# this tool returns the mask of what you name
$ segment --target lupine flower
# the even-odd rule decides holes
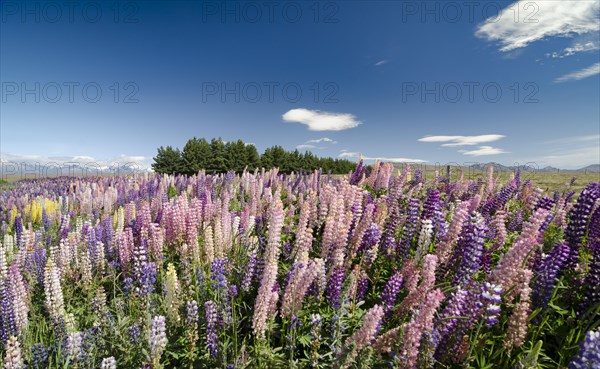
[[[82,357],[82,353],[83,333],[81,332],[72,332],[67,335],[66,345],[65,349],[67,357],[69,358],[71,362],[77,362]]]
[[[277,192],[271,205],[269,229],[269,239],[267,247],[265,251],[265,266],[255,306],[253,318],[253,329],[255,334],[260,337],[264,336],[264,331],[266,327],[266,322],[270,306],[269,304],[274,297],[272,291],[276,281],[278,266],[279,247],[281,232],[281,228],[283,225],[283,205],[281,201],[279,192]]]
[[[488,328],[490,328],[495,325],[498,321],[498,316],[501,311],[500,305],[502,301],[501,299],[502,291],[501,287],[486,282],[483,286],[484,288],[482,295],[481,295],[483,303],[485,304],[485,308],[484,319]]]
[[[49,258],[45,270],[45,281],[44,286],[46,307],[51,317],[56,320],[61,320],[65,315],[64,302],[60,280],[59,270],[55,266],[52,260]]]
[[[526,269],[521,272],[519,276],[520,278],[519,290],[520,300],[515,307],[512,315],[508,321],[508,326],[506,338],[503,346],[507,348],[516,347],[520,347],[523,343],[528,330],[528,319],[530,314],[531,288],[528,286],[532,276],[532,272]]]
[[[180,303],[179,297],[180,291],[180,286],[179,282],[174,265],[170,262],[167,267],[166,280],[164,288],[165,290],[165,298],[164,302],[166,306],[167,316],[171,321],[177,323],[180,319],[178,311]]]
[[[454,257],[456,268],[453,281],[454,284],[465,284],[471,279],[472,275],[480,269],[481,265],[481,259],[483,252],[483,246],[486,229],[483,218],[477,213],[473,213],[469,221],[464,227],[461,233],[455,253]]]
[[[150,344],[152,362],[154,363],[154,367],[158,367],[159,362],[163,352],[168,342],[166,334],[165,317],[160,315],[156,316],[152,319],[150,334],[149,339],[149,346]]]
[[[382,317],[383,319],[384,311],[380,305],[375,305],[365,313],[362,319],[362,326],[351,336],[347,339],[344,345],[347,348],[354,344],[354,350],[350,357],[354,357],[368,345],[370,345],[375,338],[379,329]],[[347,361],[352,361],[347,359]]]
[[[402,276],[401,271],[396,271],[388,280],[381,294],[381,304],[384,310],[384,314],[389,314],[392,310],[395,304],[396,298],[399,291],[402,285]]]
[[[432,222],[429,218],[422,221],[418,239],[417,248],[415,255],[415,259],[419,264],[422,259],[429,251],[430,246],[433,235],[433,229]]]
[[[441,265],[445,265],[449,257],[450,257],[452,245],[455,244],[458,239],[465,220],[469,217],[468,210],[470,205],[470,201],[462,201],[456,208],[448,230],[443,239],[437,247],[435,252]]]
[[[128,327],[129,339],[131,343],[136,344],[140,342],[141,338],[141,330],[139,325],[134,323],[134,324]]]
[[[245,272],[242,281],[241,287],[243,291],[248,292],[252,283],[255,271],[257,260],[258,258],[256,248],[249,253]]]
[[[569,222],[565,233],[565,237],[570,247],[571,252],[570,253],[568,265],[572,268],[577,261],[579,254],[579,248],[581,245],[581,239],[585,234],[589,218],[592,212],[595,201],[600,197],[600,183],[593,182],[584,188],[579,197],[575,206],[569,213]]]
[[[536,307],[546,307],[547,303],[550,301],[553,290],[556,283],[555,279],[560,276],[562,270],[568,259],[570,252],[569,246],[565,243],[558,243],[548,255],[543,258],[535,271],[537,277],[533,289],[532,298]]]
[[[433,324],[433,319],[436,309],[444,298],[444,294],[438,289],[429,291],[425,299],[421,301],[413,317],[410,322],[405,325],[401,355],[405,361],[404,366],[407,368],[416,368],[416,363],[422,335],[427,332],[431,331]]]
[[[32,359],[30,363],[33,369],[46,369],[48,366],[49,351],[47,347],[42,344],[36,344],[31,347],[31,355]]]
[[[108,358],[104,358],[101,363],[101,369],[117,369],[116,361],[114,357],[106,357]]]
[[[411,198],[408,206],[407,213],[407,218],[401,240],[399,244],[398,257],[402,260],[406,258],[410,254],[410,250],[412,245],[412,241],[416,231],[419,213],[420,204],[419,199]]]
[[[321,337],[322,319],[319,313],[315,314],[312,314],[310,320],[311,350],[309,358],[311,367],[317,367],[320,357],[319,351],[321,344]]]
[[[211,357],[216,358],[218,351],[217,321],[218,317],[215,302],[208,300],[210,301],[205,302],[206,319],[207,325],[207,337],[206,335],[207,347]]]
[[[590,307],[600,302],[600,247],[595,247],[593,255],[589,265],[589,270],[585,280],[584,286],[584,299],[583,303],[579,307],[579,312],[584,312]]]
[[[596,329],[595,331],[588,331],[585,340],[583,341],[579,352],[569,365],[569,369],[594,369],[600,367],[600,329]]]
[[[6,347],[5,353],[4,364],[4,369],[23,369],[23,364],[21,354],[20,344],[16,336],[11,336],[8,340]]]
[[[331,274],[327,287],[327,300],[335,309],[339,309],[341,303],[340,300],[340,294],[345,275],[345,268],[334,268]]]

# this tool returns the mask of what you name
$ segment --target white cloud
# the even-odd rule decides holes
[[[508,153],[501,148],[497,148],[489,146],[479,146],[479,148],[475,150],[465,151],[467,150],[460,150],[459,152],[463,153],[464,155],[475,156],[479,156],[494,155]]]
[[[317,148],[317,146],[310,144],[301,144],[296,146],[296,148],[300,150],[301,149],[313,149]]]
[[[554,52],[546,54],[547,57],[556,58],[560,58],[560,59],[582,52],[588,52],[593,51],[600,50],[600,44],[595,41],[590,41],[583,43],[577,43],[573,44],[573,46],[565,48],[562,52]]]
[[[307,144],[312,143],[320,143],[325,142],[333,144],[337,144],[337,141],[331,139],[326,137],[322,137],[324,138],[314,139],[313,139],[306,141]]]
[[[592,134],[590,135],[567,137],[551,140],[543,142],[545,144],[575,144],[583,142],[593,141],[598,143],[600,146],[600,134]]]
[[[467,136],[446,136],[442,135],[438,136],[428,136],[418,139],[419,142],[448,142],[440,146],[444,147],[454,147],[459,146],[478,145],[484,143],[496,141],[506,137],[507,136],[496,134],[487,134],[489,135]]]
[[[362,156],[363,160],[370,161],[374,161],[376,160],[384,162],[401,163],[422,163],[426,162],[425,160],[417,159],[406,158],[396,157],[374,157]],[[352,152],[344,150],[337,156],[341,158],[352,159],[360,157],[360,153],[356,152]]]
[[[381,60],[375,63],[374,66],[379,66],[389,63],[389,60],[383,59],[385,60]]]
[[[592,145],[580,147],[559,149],[553,149],[552,154],[533,158],[529,161],[535,162],[540,166],[545,166],[547,165],[560,168],[569,169],[577,169],[589,165],[596,164],[600,164],[600,145],[596,144]]]
[[[600,74],[600,63],[596,63],[591,66],[578,71],[572,72],[557,78],[553,81],[556,83],[560,83],[563,82],[580,80],[586,78],[599,74]]]
[[[309,130],[316,131],[338,131],[357,127],[361,123],[354,115],[345,113],[338,113],[324,112],[316,110],[311,110],[300,108],[296,109],[292,109],[285,113],[282,117],[285,122],[301,123],[308,126]]]
[[[484,23],[479,26],[475,34],[479,37],[492,41],[499,42],[501,51],[506,52],[525,47],[531,43],[553,36],[566,37],[600,31],[600,20],[598,14],[598,1],[574,1],[540,0],[534,2],[527,0],[520,0],[501,10],[497,16],[488,18]]]

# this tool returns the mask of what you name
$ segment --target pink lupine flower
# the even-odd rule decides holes
[[[402,342],[401,357],[405,361],[403,367],[411,369],[416,368],[416,364],[422,335],[432,330],[433,326],[433,320],[435,312],[441,302],[444,298],[444,295],[439,288],[427,293],[416,308],[415,313],[410,322],[405,325]]]
[[[272,302],[275,298],[273,290],[275,286],[278,268],[278,258],[280,250],[281,229],[283,225],[283,205],[281,201],[279,191],[277,191],[272,202],[270,207],[269,226],[268,225],[269,234],[268,241],[264,255],[264,270],[255,305],[253,319],[252,323],[254,334],[259,337],[263,337],[269,313],[272,308]]]
[[[452,245],[456,244],[460,234],[463,225],[469,214],[468,210],[470,206],[470,201],[463,201],[458,204],[454,212],[454,214],[448,230],[443,239],[437,247],[435,253],[438,257],[439,262],[442,266],[446,264],[452,252]]]
[[[375,305],[365,313],[362,319],[362,326],[351,336],[347,339],[344,345],[347,348],[354,344],[354,350],[350,355],[355,358],[366,346],[371,344],[375,338],[379,329],[381,321],[384,315],[384,311],[383,307],[379,305]],[[348,358],[346,362],[352,362]]]
[[[520,300],[516,305],[513,311],[512,315],[508,321],[508,327],[506,339],[504,345],[506,348],[519,347],[523,344],[528,331],[528,321],[531,310],[531,289],[529,285],[533,272],[528,269],[524,269],[519,275],[518,292],[520,296]]]

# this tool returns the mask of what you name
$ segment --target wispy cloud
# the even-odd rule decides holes
[[[555,79],[554,82],[559,83],[584,79],[595,75],[600,74],[600,63],[596,63],[591,66],[578,71],[572,72]]]
[[[282,117],[285,122],[299,123],[307,125],[309,130],[316,131],[339,131],[354,128],[361,124],[361,123],[354,115],[346,113],[340,113],[324,112],[316,110],[311,110],[300,108],[296,109],[292,109],[285,113]]]
[[[589,52],[593,51],[600,50],[600,45],[597,41],[593,40],[594,41],[590,41],[583,43],[577,43],[573,44],[573,46],[565,48],[565,49],[559,52],[546,53],[546,57],[557,58],[562,59],[563,58],[574,55],[577,53],[585,52]]]
[[[422,163],[426,162],[425,160],[408,158],[396,157],[382,157],[384,156],[372,157],[362,155],[362,159],[368,161],[374,161],[376,160],[385,162],[400,163]],[[348,151],[346,150],[341,150],[343,151],[337,156],[341,158],[351,159],[355,159],[359,158],[360,154],[361,153]]]
[[[482,143],[486,143],[496,141],[506,137],[507,136],[496,134],[487,134],[489,135],[467,136],[447,136],[443,135],[435,136],[426,136],[417,140],[420,142],[447,142],[441,145],[443,147],[454,147],[459,146],[478,145]]]
[[[326,137],[322,137],[324,138],[314,139],[313,139],[306,141],[307,144],[312,143],[321,143],[325,142],[326,143],[337,144],[337,141],[334,140]]]
[[[472,156],[480,156],[495,155],[507,153],[507,152],[500,148],[496,148],[491,146],[479,146],[479,148],[475,150],[458,150],[465,155]]]
[[[375,63],[374,66],[379,66],[389,63],[389,60],[385,59],[383,60],[381,60]]]
[[[300,150],[314,149],[318,148],[317,146],[310,144],[301,144],[296,146],[296,148]]]
[[[584,142],[597,142],[600,146],[600,134],[592,134],[590,135],[578,136],[566,137],[552,140],[544,141],[543,144],[576,144]]]
[[[533,2],[526,0],[520,0],[503,9],[498,16],[489,18],[480,25],[475,34],[479,37],[491,41],[499,42],[501,51],[506,52],[525,47],[531,43],[553,36],[560,36],[564,37],[600,31],[600,20],[598,14],[598,1],[570,1],[540,0]]]

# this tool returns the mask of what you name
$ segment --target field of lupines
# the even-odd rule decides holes
[[[335,178],[319,172],[286,176],[276,171],[218,175],[174,176],[144,175],[104,178],[62,178],[21,181],[11,190],[0,193],[0,351],[3,368],[431,368],[600,368],[600,184],[591,182],[577,195],[567,188],[562,193],[546,194],[517,173],[506,183],[499,183],[493,172],[476,181],[441,177],[426,182],[419,171],[392,173],[392,165],[376,163],[369,173],[360,162],[353,174]]]

